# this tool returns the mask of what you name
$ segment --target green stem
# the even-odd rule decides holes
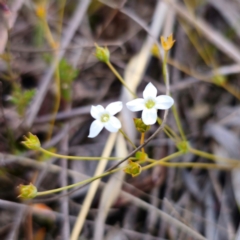
[[[179,131],[182,139],[184,141],[186,141],[186,139],[181,123],[178,115],[177,110],[175,105],[172,106],[172,110],[177,126]]]
[[[140,144],[141,146],[144,142],[145,136],[145,133],[141,133],[141,137]],[[142,153],[145,153],[144,147],[141,149]]]
[[[51,152],[42,148],[40,148],[39,151],[40,151],[47,154],[52,156],[54,157],[66,159],[77,160],[99,160],[103,159],[114,160],[118,160],[122,158],[123,157],[93,157],[73,156],[63,155]]]
[[[162,65],[163,73],[163,77],[165,84],[167,81],[168,77],[167,62],[167,58],[168,52],[166,51],[164,51],[164,56]]]
[[[173,105],[172,108],[173,114],[179,131],[182,139],[184,141],[186,141],[186,138],[180,121],[175,105]],[[168,51],[164,51],[163,67],[163,76],[165,84],[168,78],[167,61],[167,59]]]
[[[214,164],[204,163],[189,163],[191,162],[185,163],[176,163],[162,162],[158,164],[164,166],[169,167],[186,168],[190,167],[193,168],[197,168],[214,169],[229,170],[235,167],[233,166],[223,166]]]
[[[164,129],[163,129],[166,135],[175,142],[180,141],[181,141],[180,137],[166,124],[164,125]],[[158,118],[157,120],[159,125],[161,125],[162,121],[162,119],[158,117]]]
[[[103,177],[115,172],[123,168],[118,168],[116,169],[115,169],[111,171],[106,172],[98,176],[91,178],[85,180],[74,184],[69,185],[64,187],[58,188],[51,190],[40,192],[37,193],[36,197],[39,196],[41,196],[55,193],[60,192],[64,190],[70,189],[75,187],[79,187],[78,186],[86,184]]]
[[[132,95],[134,98],[137,98],[137,96],[126,84],[124,80],[118,72],[113,66],[111,63],[112,62],[106,62],[106,63],[110,69],[119,80],[124,86]]]
[[[223,88],[228,91],[228,92],[234,96],[239,100],[240,100],[240,94],[238,90],[238,88],[234,88],[234,87],[227,83],[226,83],[222,85]]]
[[[203,157],[209,159],[213,161],[228,163],[236,165],[240,165],[240,164],[239,160],[235,159],[226,158],[218,156],[208,153],[195,149],[191,148],[190,147],[189,152],[190,152],[201,157]]]
[[[163,162],[169,161],[170,160],[176,157],[183,155],[184,154],[180,151],[175,153],[174,153],[166,157],[152,163],[142,168],[142,170],[145,170],[153,167],[157,165],[159,165]],[[150,159],[149,157],[149,160],[153,160],[155,159]]]
[[[130,139],[125,132],[121,129],[119,129],[119,131],[124,137],[133,147],[134,148],[138,148],[136,146]]]

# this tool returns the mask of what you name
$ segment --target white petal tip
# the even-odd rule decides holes
[[[94,136],[92,136],[88,135],[88,138],[94,138]]]

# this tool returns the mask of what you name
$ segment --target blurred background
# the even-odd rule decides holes
[[[107,46],[110,52],[110,62],[123,78],[130,89],[140,97],[147,83],[151,82],[158,88],[158,94],[165,94],[166,90],[163,78],[160,36],[168,37],[171,33],[176,41],[168,56],[168,67],[171,92],[186,139],[192,147],[216,156],[240,160],[240,78],[240,0],[234,0],[33,0],[0,0],[0,239],[13,240],[18,239],[35,240],[66,239],[76,240],[94,239],[119,240],[126,239],[143,240],[166,239],[202,239],[221,240],[240,239],[240,210],[240,174],[238,164],[234,167],[225,162],[226,170],[221,170],[222,163],[217,162],[211,169],[190,167],[186,168],[155,166],[134,177],[121,170],[96,182],[95,188],[88,184],[71,190],[30,200],[19,199],[19,185],[33,183],[41,192],[80,182],[101,172],[115,165],[116,161],[77,161],[55,158],[43,153],[26,149],[20,142],[29,131],[38,136],[44,148],[60,154],[79,156],[101,156],[103,152],[109,156],[125,157],[133,150],[121,137],[111,135],[104,129],[95,139],[88,138],[90,124],[93,120],[89,112],[92,105],[106,105],[115,101],[126,102],[133,99],[109,67],[95,57],[95,43],[102,47]],[[150,158],[161,159],[177,151],[173,141],[162,131],[144,148]],[[120,116],[124,131],[138,147],[140,136],[133,124],[132,117],[141,117],[140,113],[133,114],[124,108]],[[175,162],[204,163],[213,162],[205,158],[188,153],[174,159]],[[167,123],[175,132],[179,133],[173,113],[169,111]],[[145,136],[149,137],[159,127],[155,124]],[[163,117],[163,110],[158,115]]]

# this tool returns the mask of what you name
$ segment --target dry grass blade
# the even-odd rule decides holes
[[[84,223],[91,204],[94,197],[97,189],[100,183],[101,179],[99,179],[91,183],[91,184],[88,192],[85,198],[80,212],[79,213],[78,217],[71,234],[71,240],[77,240],[78,238]],[[115,144],[117,133],[111,133],[109,136],[102,154],[102,157],[109,157]],[[101,160],[100,160],[96,169],[95,172],[94,176],[97,176],[103,173],[107,164],[108,160],[103,159]]]
[[[8,32],[4,24],[0,23],[0,37],[1,35],[0,40],[0,54],[2,54],[4,52],[7,40],[8,40]]]
[[[123,181],[125,174],[123,171],[119,171],[115,173],[111,176],[111,177],[107,184],[105,186],[103,192],[101,196],[98,213],[95,222],[94,236],[94,240],[103,239],[104,230],[104,226],[107,215],[112,205],[118,197],[121,191],[121,189]],[[127,152],[126,143],[122,135],[118,135],[116,143],[116,156],[128,155],[127,154]]]
[[[234,29],[239,37],[240,37],[239,17],[239,15],[240,8],[234,1],[228,0],[230,1],[218,0],[208,0],[209,3],[213,5],[216,9],[220,11],[222,15],[226,20]]]
[[[238,160],[239,156],[240,142],[238,137],[235,133],[220,125],[216,124],[208,124],[205,130],[207,135],[210,136],[216,140],[222,147],[226,149],[232,158],[237,158]]]
[[[6,166],[9,164],[13,163],[17,163],[24,167],[31,167],[40,170],[48,169],[46,170],[50,173],[60,173],[62,170],[62,168],[56,165],[43,162],[35,161],[35,159],[28,158],[26,157],[16,156],[9,154],[4,154],[0,153],[0,166]],[[75,178],[77,180],[82,181],[90,177],[79,172],[68,169],[67,172],[68,176],[71,177]]]
[[[79,1],[78,5],[70,21],[69,20],[69,25],[64,33],[64,37],[60,45],[62,50],[59,51],[53,63],[50,68],[49,68],[41,81],[41,85],[38,91],[36,96],[33,101],[32,105],[30,106],[29,113],[25,120],[25,126],[27,127],[31,127],[43,101],[45,96],[56,67],[58,63],[64,55],[66,49],[70,43],[75,34],[78,29],[78,28],[91,1],[89,0],[81,0],[83,1]]]
[[[220,33],[207,24],[204,20],[199,18],[195,18],[192,14],[189,13],[185,7],[180,4],[175,3],[171,0],[164,0],[165,2],[170,4],[179,16],[183,18],[193,25],[199,30],[200,30],[203,35],[213,44],[217,47],[223,52],[235,61],[240,63],[240,50],[231,42],[227,39]]]
[[[11,8],[11,13],[6,7],[2,8],[1,9],[1,5],[0,6],[0,45],[0,53],[1,55],[4,51],[8,40],[8,30],[12,28],[13,27],[17,17],[18,13],[18,12],[21,8],[24,2],[24,0],[17,0],[19,1],[14,1]],[[0,3],[1,4],[3,4],[5,3]]]
[[[126,193],[124,191],[123,196],[128,199],[132,202],[137,206],[141,208],[145,209],[149,211],[155,211],[162,220],[167,222],[171,225],[175,226],[175,227],[180,229],[184,232],[191,236],[195,239],[204,240],[208,240],[196,231],[178,220],[174,218],[157,208],[156,208],[148,203],[147,203],[140,199],[131,195],[132,194]]]

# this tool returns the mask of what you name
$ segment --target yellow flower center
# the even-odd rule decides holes
[[[153,100],[149,99],[145,104],[146,108],[150,109],[154,107],[155,106],[155,102]]]
[[[103,114],[101,117],[101,122],[105,122],[104,123],[109,121],[110,118],[109,114]]]

